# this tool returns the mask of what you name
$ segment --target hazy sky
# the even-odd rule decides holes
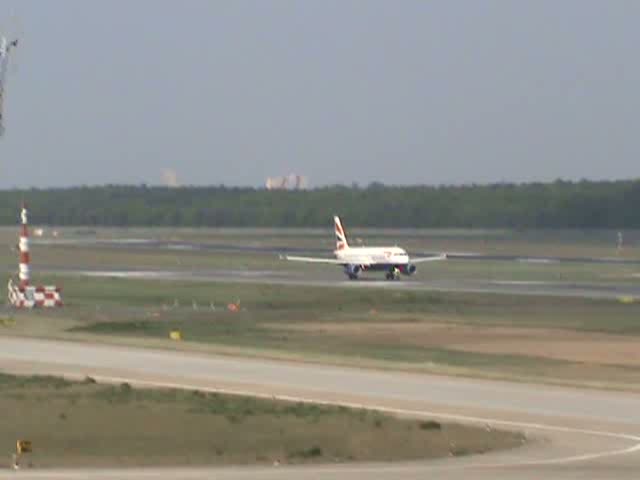
[[[263,185],[265,177],[296,172],[308,176],[312,185],[377,181],[400,184],[426,184],[592,178],[640,177],[640,2],[631,0],[426,1],[332,1],[60,0],[52,1],[0,0],[0,22],[21,33],[21,43],[15,57],[17,68],[8,79],[5,104],[6,134],[0,141],[0,188],[115,183],[162,183],[162,169],[174,169],[181,184]]]

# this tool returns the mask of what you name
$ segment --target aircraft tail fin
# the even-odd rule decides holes
[[[343,227],[340,219],[338,216],[334,216],[334,224],[336,239],[336,250],[344,250],[349,248],[349,247],[345,231]]]

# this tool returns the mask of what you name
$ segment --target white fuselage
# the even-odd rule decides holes
[[[406,251],[399,247],[395,246],[393,247],[348,247],[341,250],[334,251],[336,258],[346,264],[356,265],[361,266],[365,269],[372,269],[376,267],[383,267],[405,265],[409,264],[409,257]]]
[[[356,280],[361,272],[368,271],[383,271],[387,280],[396,280],[402,275],[410,276],[416,273],[417,269],[416,263],[445,259],[447,255],[442,255],[423,258],[414,258],[412,263],[405,249],[396,246],[386,247],[349,247],[346,234],[340,218],[336,215],[334,219],[335,248],[334,253],[336,259],[287,255],[281,258],[293,261],[321,264],[340,265],[350,280]]]

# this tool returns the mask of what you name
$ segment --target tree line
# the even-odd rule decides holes
[[[389,227],[440,228],[444,227],[487,228],[640,228],[640,180],[574,182],[558,180],[550,183],[499,184],[455,186],[387,186],[376,183],[363,187],[332,186],[302,191],[269,191],[262,189],[218,186],[173,188],[152,186],[108,185],[104,186],[0,191],[0,225],[16,225],[20,201],[25,200],[29,206],[32,222],[45,225],[239,227],[327,227],[334,213],[343,216],[348,225],[364,227]]]

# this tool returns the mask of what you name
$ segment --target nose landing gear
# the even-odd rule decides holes
[[[400,276],[400,270],[396,267],[394,267],[386,273],[385,278],[388,280],[399,280]]]

